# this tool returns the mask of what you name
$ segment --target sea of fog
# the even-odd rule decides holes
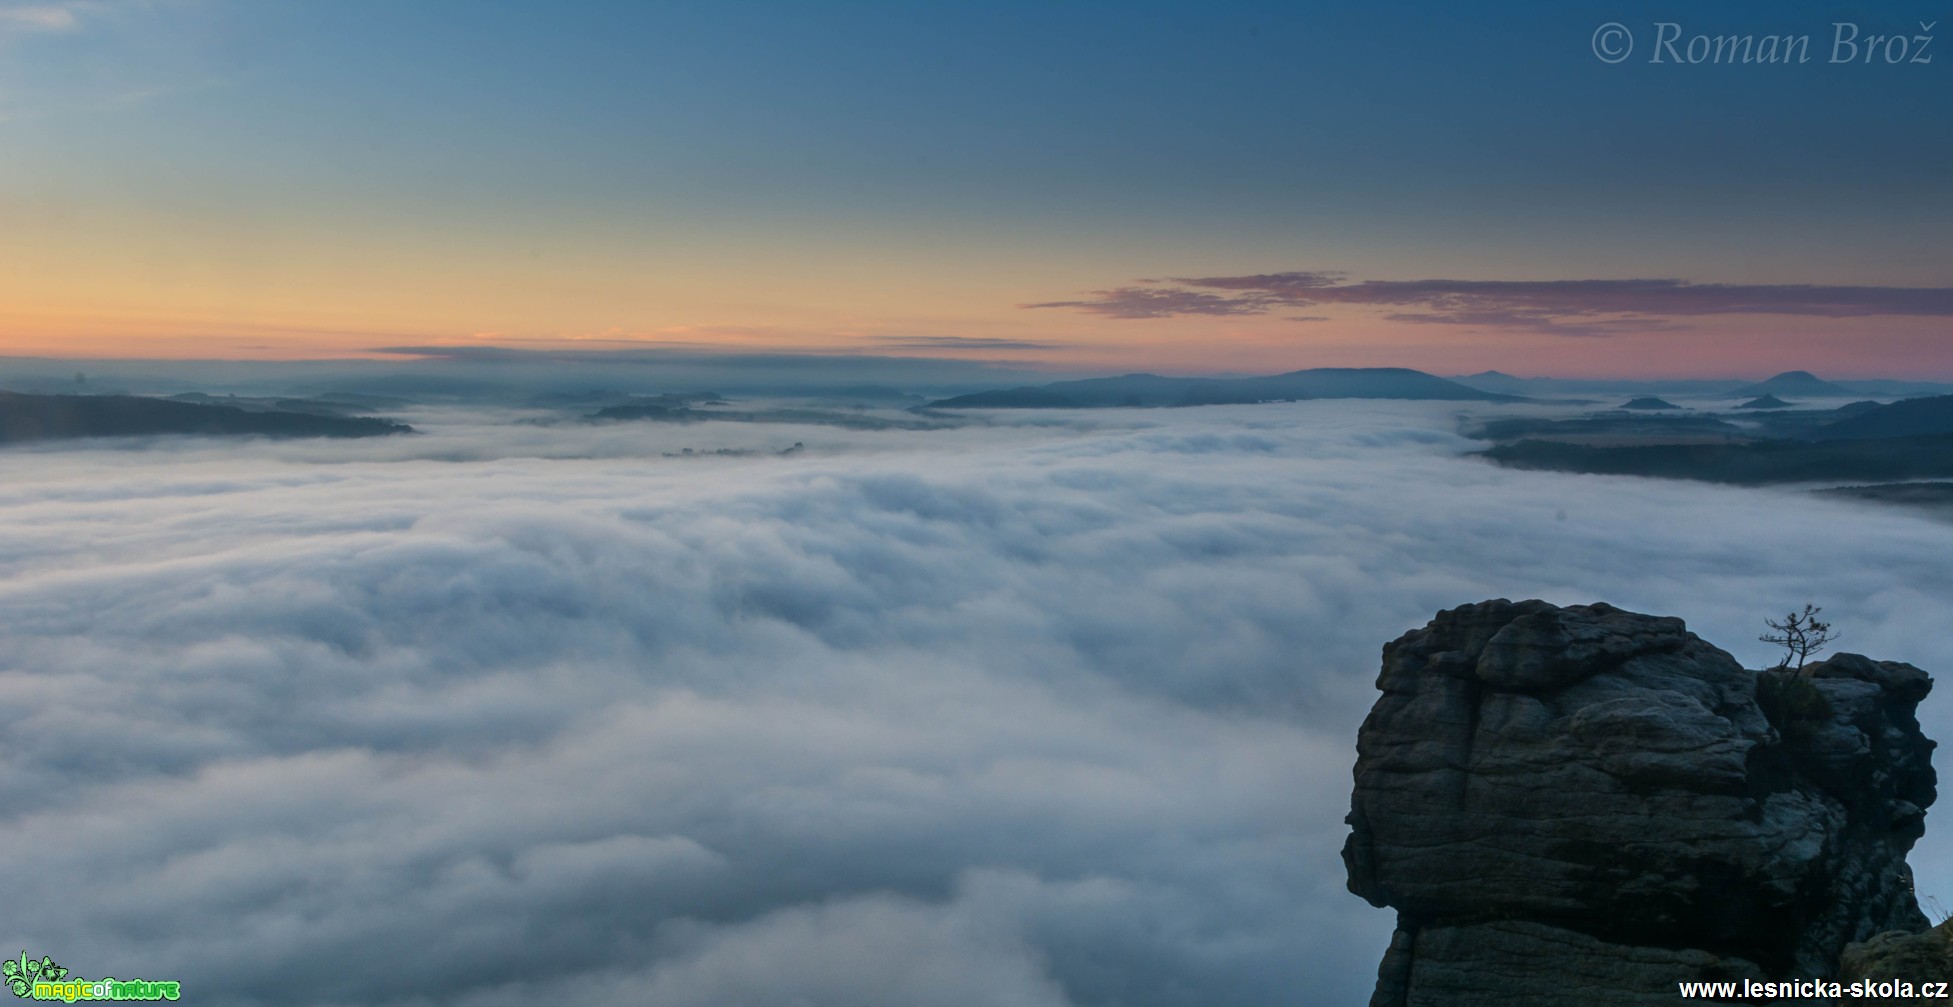
[[[842,1007],[1361,1004],[1393,921],[1344,890],[1340,857],[1356,730],[1372,699],[1380,646],[1446,607],[1496,597],[1596,601],[1673,616],[1754,667],[1771,661],[1762,619],[1816,601],[1842,632],[1844,649],[1920,664],[1943,680],[1921,713],[1930,734],[1953,740],[1953,522],[1807,492],[1501,470],[1469,457],[1453,404],[1320,402],[1246,407],[994,414],[956,430],[868,431],[748,424],[535,425],[513,415],[432,409],[406,415],[424,434],[370,441],[130,441],[15,448],[0,453],[0,951],[50,955],[79,975],[178,979],[197,1004],[508,1005],[560,1002]],[[1913,859],[1922,892],[1953,904],[1953,831],[1937,810]]]

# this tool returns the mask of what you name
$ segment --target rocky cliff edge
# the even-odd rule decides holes
[[[1845,946],[1890,931],[1925,932],[1905,858],[1937,793],[1931,751],[1914,714],[1932,682],[1919,668],[1845,653],[1797,672],[1750,671],[1672,618],[1636,614],[1601,604],[1568,607],[1498,600],[1451,609],[1385,647],[1377,702],[1361,728],[1345,858],[1351,892],[1398,912],[1398,926],[1380,969],[1372,1007],[1674,1003],[1679,980],[1837,978]]]

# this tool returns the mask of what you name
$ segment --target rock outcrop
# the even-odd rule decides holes
[[[1847,983],[1910,983],[1917,992],[1924,983],[1953,983],[1953,921],[1947,921],[1924,933],[1891,931],[1874,936],[1869,941],[1848,945],[1841,959],[1840,980]],[[1869,1002],[1857,1001],[1867,1007],[1887,1004],[1918,1003],[1918,998],[1903,996],[1903,989],[1894,989],[1894,996]]]
[[[1837,977],[1844,948],[1887,931],[1925,931],[1905,860],[1937,791],[1930,751],[1913,712],[1932,682],[1916,667],[1843,654],[1795,673],[1747,670],[1673,619],[1635,614],[1601,604],[1560,608],[1545,602],[1497,600],[1453,609],[1385,647],[1379,698],[1360,731],[1346,860],[1350,891],[1398,913],[1398,927],[1381,966],[1373,1007],[1674,1003],[1679,981]]]

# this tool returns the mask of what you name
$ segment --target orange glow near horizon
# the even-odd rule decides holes
[[[1410,325],[1351,310],[1329,320],[1303,323],[1266,318],[1119,320],[1007,307],[965,325],[821,326],[685,324],[639,329],[618,326],[570,333],[495,327],[464,332],[425,323],[425,313],[400,325],[347,325],[345,312],[278,322],[199,315],[145,315],[137,311],[75,313],[0,311],[0,357],[99,359],[229,359],[236,360],[411,359],[387,347],[497,346],[528,350],[591,351],[661,348],[699,352],[898,356],[981,361],[1054,372],[1269,373],[1312,367],[1408,367],[1444,375],[1499,370],[1524,376],[1650,378],[1757,377],[1798,368],[1844,378],[1953,376],[1921,373],[1906,362],[1929,357],[1945,341],[1944,325],[1937,319],[1824,319],[1745,316],[1698,319],[1690,329],[1595,338],[1485,331],[1463,326]],[[911,335],[920,331],[968,341],[937,346]]]
[[[667,244],[635,237],[552,245],[527,226],[492,235],[390,227],[376,221],[256,220],[216,209],[208,220],[115,208],[34,214],[0,196],[0,224],[13,224],[0,248],[0,356],[178,359],[406,359],[383,349],[402,346],[501,346],[593,351],[624,348],[922,357],[993,362],[1053,372],[1271,373],[1318,366],[1401,366],[1444,375],[1497,370],[1528,376],[1651,378],[1758,377],[1795,368],[1841,377],[1953,378],[1953,361],[1928,374],[1920,361],[1946,361],[1947,319],[1930,317],[1823,318],[1767,315],[1694,316],[1669,329],[1586,338],[1470,325],[1411,324],[1391,319],[1387,307],[1332,305],[1308,309],[1318,322],[1263,315],[1119,319],[1063,308],[1025,309],[1018,304],[1105,287],[1109,268],[1143,276],[1147,266],[1086,261],[1080,249],[1025,255],[979,243],[931,256],[901,248],[821,247],[805,237],[764,241],[734,234]]]
[[[479,222],[444,214],[395,220],[379,205],[332,214],[325,207],[243,195],[229,203],[200,190],[155,205],[86,197],[49,183],[38,195],[0,195],[0,356],[203,359],[403,359],[387,346],[496,346],[596,350],[651,346],[698,351],[881,355],[965,359],[1054,372],[1272,373],[1317,366],[1401,366],[1447,375],[1496,369],[1522,375],[1641,378],[1752,377],[1798,368],[1841,377],[1953,378],[1945,318],[1707,315],[1676,319],[1675,329],[1592,337],[1391,320],[1389,307],[1332,304],[1308,308],[1309,322],[1268,314],[1121,319],[1065,308],[1022,309],[1024,302],[1074,299],[1134,276],[1254,273],[1271,261],[1357,261],[1331,250],[1194,249],[1199,269],[1162,270],[1163,253],[1080,238],[1070,245],[1022,247],[1006,235],[977,232],[957,243],[890,230],[837,235],[802,225],[765,233],[692,224],[663,231],[614,226],[584,215],[548,220],[517,214]],[[1399,278],[1446,274],[1439,257],[1391,268]]]

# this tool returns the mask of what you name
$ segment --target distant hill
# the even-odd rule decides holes
[[[1450,380],[1485,391],[1536,398],[1571,396],[1666,396],[1753,398],[1772,393],[1787,399],[1878,396],[1885,398],[1953,393],[1953,384],[1914,380],[1860,379],[1843,382],[1825,381],[1803,371],[1788,372],[1764,382],[1724,379],[1633,379],[1518,377],[1502,371],[1490,370],[1472,374],[1447,376]]]
[[[1848,383],[1857,395],[1873,395],[1891,398],[1926,395],[1941,395],[1953,393],[1953,383],[1911,380],[1861,379]]]
[[[1863,401],[1828,409],[1760,409],[1738,414],[1694,411],[1689,409],[1620,409],[1597,412],[1573,419],[1535,415],[1488,418],[1469,435],[1479,439],[1499,441],[1530,439],[1566,441],[1596,446],[1669,443],[1701,443],[1710,440],[1816,440],[1831,436],[1820,432],[1829,425],[1885,407],[1874,401]],[[1935,432],[1938,427],[1920,427],[1922,433]],[[1839,436],[1856,436],[1847,429]]]
[[[706,422],[769,423],[821,425],[867,430],[902,429],[918,430],[939,429],[949,425],[942,422],[918,418],[896,418],[855,409],[788,408],[742,409],[696,408],[683,404],[684,396],[660,396],[606,407],[582,417],[584,422],[597,423],[648,421],[677,424]]]
[[[1732,397],[1790,396],[1795,397],[1840,397],[1858,394],[1843,386],[1823,380],[1806,371],[1799,370],[1782,373],[1760,382],[1740,388],[1731,393]]]
[[[1890,403],[1858,402],[1827,410],[1772,410],[1738,426],[1705,414],[1658,415],[1600,414],[1577,419],[1506,417],[1488,422],[1470,436],[1501,442],[1481,454],[1508,467],[1688,479],[1747,484],[1848,480],[1883,483],[1911,480],[1953,478],[1953,394]]]
[[[597,420],[617,420],[650,419],[678,422],[690,422],[725,416],[747,417],[752,414],[737,414],[694,408],[701,405],[727,405],[726,401],[714,393],[692,394],[667,393],[653,396],[630,395],[623,401],[606,406],[586,418]]]
[[[1767,394],[1743,403],[1737,406],[1738,409],[1763,410],[1786,409],[1791,407],[1792,403],[1783,400],[1773,395]]]
[[[280,412],[335,416],[356,415],[373,412],[372,408],[339,398],[273,397],[242,397],[234,395],[216,396],[198,392],[191,392],[168,396],[170,401],[207,405],[229,406],[252,412]]]
[[[1518,397],[1484,391],[1419,371],[1402,368],[1319,368],[1263,377],[1229,378],[1180,378],[1141,373],[974,393],[929,403],[931,408],[1058,408],[1169,407],[1315,399],[1382,399],[1516,401]]]
[[[605,407],[590,415],[589,420],[632,420],[647,419],[677,422],[694,422],[712,418],[716,415],[729,415],[743,417],[747,414],[717,414],[711,411],[696,409],[682,403],[652,402],[633,402]]]
[[[1861,439],[1953,434],[1953,395],[1903,400],[1861,411],[1855,415],[1823,425],[1810,433],[1814,439]]]
[[[1674,404],[1658,397],[1638,397],[1623,404],[1619,408],[1627,410],[1676,410],[1682,408]]]
[[[853,385],[831,388],[811,388],[806,394],[823,398],[858,400],[866,402],[911,402],[925,400],[926,396],[916,395],[893,387],[880,385]]]
[[[382,419],[247,409],[230,406],[121,395],[46,395],[0,392],[0,444],[47,439],[174,434],[215,435],[254,435],[278,437],[363,437],[412,432],[411,427]]]
[[[1506,467],[1690,479],[1742,484],[1837,480],[1876,482],[1953,478],[1953,436],[1924,436],[1844,442],[1774,440],[1747,444],[1710,444],[1603,447],[1532,440],[1496,446],[1482,454]]]
[[[1568,419],[1541,417],[1504,417],[1490,420],[1470,431],[1469,436],[1483,440],[1507,442],[1529,439],[1605,445],[1671,443],[1702,443],[1752,437],[1748,428],[1723,420],[1712,414],[1679,411],[1674,414],[1600,414]]]
[[[1525,395],[1540,383],[1540,379],[1526,379],[1496,370],[1489,370],[1474,374],[1456,377],[1449,379],[1472,388],[1500,394],[1517,395]]]
[[[1815,491],[1821,495],[1909,506],[1945,513],[1953,513],[1953,482],[1903,482],[1831,488]]]
[[[1695,397],[1729,396],[1737,388],[1750,382],[1727,379],[1669,379],[1665,380],[1535,377],[1518,377],[1501,371],[1486,371],[1468,375],[1446,375],[1448,379],[1479,390],[1538,399],[1542,398],[1602,396],[1606,397],[1671,396],[1683,395]]]

